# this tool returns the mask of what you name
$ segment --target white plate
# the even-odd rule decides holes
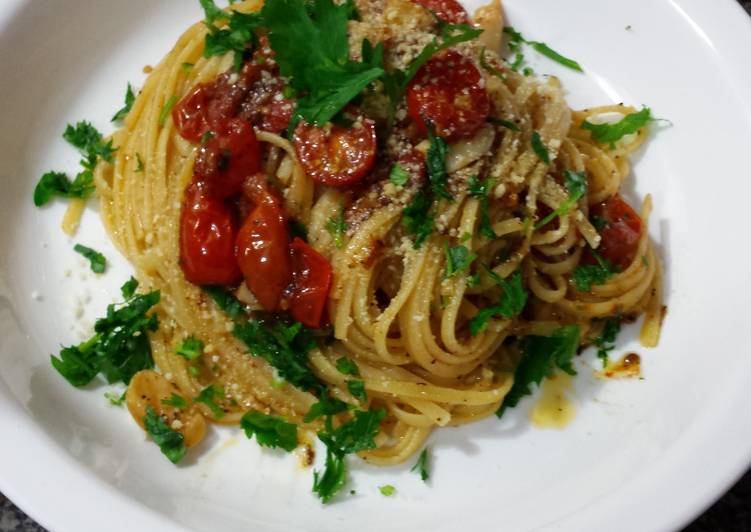
[[[405,467],[380,469],[353,462],[351,487],[358,492],[324,508],[311,494],[311,470],[300,470],[293,458],[263,451],[233,430],[216,431],[188,467],[173,467],[144,436],[124,410],[110,407],[101,395],[106,388],[75,391],[51,369],[47,355],[76,340],[73,300],[93,297],[85,316],[93,320],[116,295],[129,270],[106,239],[94,209],[88,212],[76,240],[65,238],[58,229],[63,204],[39,210],[30,201],[35,180],[48,169],[75,171],[77,156],[59,137],[66,123],[85,118],[109,132],[108,119],[120,105],[126,82],[142,83],[142,66],[156,63],[185,28],[201,16],[196,1],[0,1],[0,245],[0,489],[47,527],[59,532],[93,530],[363,530],[437,530],[476,529],[595,531],[662,531],[678,528],[700,512],[744,471],[751,458],[751,418],[745,411],[751,400],[751,337],[748,333],[747,304],[751,289],[751,256],[747,247],[751,97],[751,24],[734,0],[566,0],[506,0],[509,21],[531,38],[542,40],[582,63],[587,75],[570,73],[543,59],[536,69],[563,77],[573,107],[620,101],[650,105],[658,116],[672,120],[673,127],[659,127],[647,149],[636,157],[633,195],[653,194],[656,209],[651,229],[666,263],[668,317],[659,349],[639,350],[632,330],[619,339],[618,354],[634,349],[643,355],[645,381],[600,382],[585,365],[591,354],[580,361],[575,396],[579,416],[565,431],[537,430],[527,423],[528,400],[501,422],[493,419],[459,429],[440,430],[432,436],[432,480],[425,486]],[[81,279],[80,259],[71,251],[74,240],[99,248],[118,264],[100,278]],[[397,486],[398,495],[386,499],[376,489],[385,483]]]

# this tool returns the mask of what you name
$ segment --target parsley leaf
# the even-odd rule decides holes
[[[188,405],[188,401],[181,396],[173,392],[170,398],[162,401],[163,405],[171,406],[175,408],[182,409],[186,408]]]
[[[229,18],[228,14],[223,10],[217,6],[213,0],[199,0],[200,4],[204,11],[205,15],[205,20],[207,24],[214,24],[215,21],[220,20],[225,20]]]
[[[587,177],[586,172],[574,172],[570,170],[565,170],[565,185],[570,197],[566,200],[556,209],[534,225],[534,229],[537,230],[543,227],[555,218],[566,215],[570,210],[584,195],[587,191]]]
[[[352,10],[346,5],[337,5],[331,0],[316,0],[308,5],[302,0],[276,0],[264,4],[261,15],[269,32],[269,39],[282,75],[288,77],[290,85],[299,94],[303,95],[297,102],[296,118],[320,126],[326,123],[369,84],[383,75],[383,49],[380,44],[367,56],[367,63],[349,60],[348,29],[347,22]]]
[[[216,400],[224,396],[224,389],[221,385],[211,384],[205,388],[194,398],[194,402],[206,405],[211,411],[215,418],[219,419],[225,415],[225,411],[216,403]]]
[[[63,138],[85,155],[85,159],[81,161],[82,166],[89,170],[93,170],[97,162],[97,157],[109,162],[112,162],[112,155],[115,150],[112,145],[112,141],[103,142],[102,134],[87,121],[80,121],[74,126],[68,124],[63,134]]]
[[[165,103],[159,114],[158,122],[159,126],[164,126],[169,115],[172,109],[178,100],[176,95],[172,95]]]
[[[379,487],[379,490],[382,495],[389,497],[395,494],[396,492],[396,488],[392,485],[385,485]]]
[[[608,363],[608,352],[615,348],[614,343],[617,336],[620,331],[621,325],[620,317],[616,316],[605,318],[605,322],[600,336],[594,341],[594,345],[598,348],[597,355],[602,361],[603,367],[606,367]]]
[[[511,121],[492,117],[489,117],[488,120],[492,124],[500,126],[515,132],[520,132],[521,130],[518,125]]]
[[[200,357],[203,352],[204,344],[202,341],[192,336],[187,336],[180,345],[175,348],[175,353],[189,360],[194,360]]]
[[[132,275],[127,282],[122,285],[121,290],[122,295],[125,300],[130,299],[134,295],[139,283]]]
[[[550,376],[556,367],[571,375],[577,374],[571,363],[578,346],[580,331],[579,325],[569,325],[557,329],[549,337],[537,336],[526,336],[522,341],[522,358],[515,372],[513,385],[496,414],[500,418],[507,408],[515,407],[523,397],[532,393],[530,387],[533,384],[539,385],[543,379]]]
[[[522,36],[523,35],[511,27],[505,27],[503,31],[509,36],[509,49],[516,54],[511,67],[514,71],[518,71],[524,61],[524,56],[521,49],[521,44],[526,44],[533,48],[537,52],[562,65],[579,72],[584,72],[579,63],[562,55],[551,48],[545,43],[537,41],[529,41]]]
[[[348,390],[355,398],[364,403],[367,399],[367,394],[365,388],[364,381],[360,380],[347,380],[347,386]]]
[[[531,143],[533,150],[538,157],[546,164],[550,164],[549,153],[540,136],[539,132],[534,131],[531,138]]]
[[[90,262],[90,267],[93,272],[100,274],[104,272],[106,267],[106,259],[101,253],[93,249],[77,243],[74,247],[74,251],[80,254]]]
[[[143,172],[145,167],[141,156],[140,153],[136,153],[136,157],[137,163],[135,171],[139,173]]]
[[[147,312],[160,301],[160,291],[155,291],[147,294],[133,296],[120,308],[113,304],[107,307],[106,317],[97,320],[94,327],[95,333],[92,338],[75,346],[65,347],[59,352],[59,358],[51,355],[51,362],[54,368],[75,387],[82,387],[91,382],[99,373],[103,373],[108,383],[123,382],[127,384],[135,373],[143,369],[153,368],[152,349],[146,332],[157,330],[158,323],[156,315],[145,316]]]
[[[472,176],[469,181],[468,186],[469,195],[480,200],[480,209],[479,216],[478,233],[488,239],[495,239],[497,236],[494,231],[490,222],[488,211],[489,205],[490,177],[484,181],[480,181],[477,176]]]
[[[641,111],[627,115],[619,121],[614,123],[595,124],[587,121],[583,121],[580,128],[591,132],[592,139],[599,143],[608,144],[613,148],[615,142],[627,135],[634,133],[656,119],[652,117],[650,108],[644,106]]]
[[[562,55],[549,47],[549,46],[542,42],[536,41],[527,41],[527,44],[531,46],[537,52],[562,65],[579,72],[583,72],[583,70],[579,63]]]
[[[330,417],[345,411],[347,411],[351,406],[345,402],[333,397],[326,391],[321,394],[318,402],[314,403],[304,417],[304,422],[309,423],[320,417]]]
[[[243,318],[248,316],[245,305],[234,296],[233,294],[221,287],[215,286],[202,286],[202,290],[216,303],[218,307],[232,319],[236,319]]]
[[[433,231],[434,227],[434,220],[430,213],[431,204],[432,204],[430,197],[423,191],[419,191],[414,197],[411,203],[403,210],[402,217],[402,222],[407,232],[415,236],[414,248],[419,249],[423,243]]]
[[[419,456],[417,461],[410,470],[410,471],[419,473],[421,478],[424,483],[429,479],[428,464],[428,449],[427,447],[422,450]]]
[[[115,122],[123,120],[127,116],[130,111],[135,100],[135,96],[132,88],[129,82],[128,84],[125,96],[125,102],[123,107],[112,117],[111,122]]]
[[[143,419],[144,427],[146,431],[152,438],[159,447],[163,454],[172,462],[176,464],[185,456],[187,450],[184,444],[184,436],[180,433],[168,427],[163,418],[155,413],[151,406],[147,405],[146,410],[146,414]]]
[[[487,47],[483,46],[480,53],[480,66],[489,73],[503,81],[507,80],[501,70],[488,63],[486,59],[486,48]]]
[[[446,158],[448,150],[448,146],[446,140],[435,135],[431,127],[428,132],[430,144],[426,157],[426,167],[433,194],[451,201],[453,197],[447,189],[447,181]]]
[[[396,186],[402,186],[406,185],[409,180],[409,174],[400,164],[396,163],[392,168],[390,172],[389,177],[390,182]]]
[[[337,360],[336,365],[337,370],[341,373],[345,375],[359,376],[360,374],[359,370],[356,364],[351,360],[345,357],[342,357]]]
[[[125,400],[125,392],[119,394],[113,391],[108,391],[104,393],[104,396],[109,402],[112,406],[121,406]]]
[[[344,237],[348,229],[348,225],[345,220],[343,211],[337,216],[333,216],[326,222],[325,228],[331,235],[337,248],[340,249],[344,247]]]
[[[252,355],[261,357],[277,370],[280,377],[303,390],[320,389],[321,383],[309,367],[308,353],[315,345],[311,330],[296,322],[290,325],[278,320],[271,321],[267,323],[257,320],[251,320],[243,324],[236,324],[234,329],[233,334],[247,345]]]
[[[572,275],[572,279],[577,289],[583,292],[590,292],[592,285],[599,285],[603,284],[614,275],[617,271],[616,267],[593,250],[590,250],[598,263],[594,265],[586,265],[578,266],[574,271]]]
[[[314,477],[313,492],[317,494],[321,499],[323,503],[328,503],[338,491],[342,489],[346,482],[347,472],[347,466],[343,456],[336,455],[331,449],[327,448],[325,466],[323,473],[321,475],[318,470],[314,470]]]
[[[280,417],[268,415],[255,411],[249,411],[242,416],[240,424],[246,435],[251,440],[254,433],[259,445],[274,448],[281,448],[289,452],[295,449],[298,445],[297,430],[297,426]]]
[[[471,319],[469,323],[471,336],[475,336],[486,328],[489,319],[494,316],[499,315],[506,318],[510,318],[521,313],[527,303],[528,295],[523,286],[521,273],[518,271],[511,277],[509,281],[503,279],[490,269],[486,271],[501,289],[501,297],[499,303],[495,305],[481,309],[476,316]]]
[[[464,245],[459,245],[450,247],[445,243],[444,248],[446,259],[445,277],[447,278],[452,276],[461,271],[468,269],[477,256],[473,253]]]

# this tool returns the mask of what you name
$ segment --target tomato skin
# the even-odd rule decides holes
[[[435,56],[422,66],[408,86],[406,97],[408,114],[424,134],[428,125],[434,126],[436,135],[452,140],[468,137],[475,133],[486,121],[490,111],[490,102],[486,89],[481,85],[482,75],[471,60],[451,49],[441,54]]]
[[[261,163],[260,147],[253,129],[249,123],[239,118],[235,118],[227,122],[225,133],[220,136],[210,138],[199,150],[194,167],[194,181],[204,182],[211,194],[221,199],[240,193],[244,180],[259,171]]]
[[[279,198],[272,194],[262,175],[257,174],[248,180],[251,184],[245,186],[244,190],[253,190],[251,200],[256,204],[246,218],[237,235],[235,246],[235,255],[246,284],[266,311],[279,311],[283,293],[292,280],[292,274],[289,251],[289,241],[286,221]]]
[[[602,239],[597,251],[601,256],[623,270],[627,268],[634,260],[643,228],[641,219],[631,206],[623,200],[620,195],[615,195],[604,202],[591,208],[590,216],[599,216],[605,220],[606,225],[600,232]]]
[[[237,285],[242,278],[242,274],[236,263],[234,252],[236,225],[231,212],[222,201],[208,194],[198,186],[192,184],[186,191],[181,212],[180,233],[180,264],[187,280],[192,283],[200,285]]]
[[[333,126],[329,128],[308,125],[301,121],[296,128],[293,138],[296,153],[307,174],[318,183],[331,186],[346,186],[358,182],[367,174],[374,164],[377,144],[375,126],[372,120],[360,117],[352,127]]]
[[[445,22],[453,24],[467,24],[470,22],[467,12],[460,3],[455,0],[411,0],[415,3],[433,12],[437,18]]]
[[[317,328],[321,326],[322,318],[333,276],[332,268],[329,262],[321,254],[297,236],[290,245],[293,273],[293,287],[290,305],[290,311],[293,318],[307,326]]]

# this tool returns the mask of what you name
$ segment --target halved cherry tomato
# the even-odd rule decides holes
[[[237,236],[235,247],[235,254],[247,286],[256,297],[266,311],[279,311],[283,292],[292,280],[289,250],[289,241],[286,222],[281,205],[281,200],[272,193],[261,174],[257,174],[249,178],[244,188],[255,205],[246,218]]]
[[[333,275],[330,263],[319,253],[304,241],[298,237],[293,240],[290,246],[292,260],[293,282],[293,289],[290,304],[290,310],[293,318],[307,326],[316,328],[320,327],[323,314]]]
[[[468,14],[461,4],[455,0],[411,0],[415,3],[433,12],[438,19],[453,24],[469,24],[469,19]]]
[[[642,230],[642,222],[638,214],[624,201],[620,195],[616,195],[602,203],[594,206],[590,210],[590,216],[598,216],[604,219],[606,223],[604,227],[600,232],[602,239],[597,251],[600,255],[621,269],[625,269],[633,262]]]
[[[453,140],[470,136],[486,122],[490,109],[490,101],[485,88],[481,85],[482,75],[472,61],[454,50],[449,50],[430,59],[417,73],[408,86],[406,97],[409,116],[424,133],[429,125],[434,127],[436,135]]]
[[[210,138],[199,150],[194,167],[194,180],[206,183],[209,193],[221,199],[240,193],[244,180],[260,170],[260,148],[253,127],[246,121],[237,117],[227,122],[225,132],[219,136]]]
[[[376,150],[376,135],[374,122],[366,118],[359,118],[352,127],[333,126],[329,127],[317,127],[300,122],[294,133],[294,144],[297,155],[307,174],[317,182],[331,186],[346,186],[357,182],[363,178],[373,166]]]
[[[238,283],[243,277],[235,259],[235,245],[236,225],[230,211],[222,201],[208,194],[198,186],[192,184],[186,191],[181,213],[180,236],[180,264],[187,280],[195,284],[203,284],[233,285]]]

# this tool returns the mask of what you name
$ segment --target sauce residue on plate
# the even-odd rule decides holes
[[[566,392],[572,388],[573,380],[571,376],[561,373],[544,380],[541,386],[541,396],[530,412],[530,420],[533,425],[539,428],[552,429],[561,429],[567,426],[575,417],[576,409],[574,405],[566,396]]]
[[[597,375],[603,378],[637,378],[641,377],[641,362],[639,354],[633,353],[628,353],[616,361],[609,364]]]

